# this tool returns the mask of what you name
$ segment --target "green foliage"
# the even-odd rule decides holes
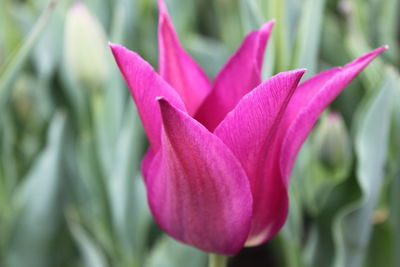
[[[140,54],[157,68],[157,1],[139,0],[92,0],[82,1],[87,7],[83,19],[74,15],[70,9],[76,1],[0,0],[0,266],[11,267],[27,266],[100,267],[207,266],[206,253],[181,244],[164,235],[152,220],[148,209],[145,189],[140,172],[140,163],[147,145],[140,121],[127,89],[107,47],[107,41],[121,43]],[[212,78],[239,44],[245,34],[257,28],[268,19],[277,19],[264,61],[263,77],[267,78],[277,72],[295,68],[305,67],[309,76],[329,67],[341,65],[375,47],[388,44],[391,48],[366,69],[329,108],[343,116],[341,129],[332,129],[324,116],[301,150],[293,174],[290,191],[291,204],[289,218],[281,234],[268,245],[247,250],[263,252],[257,256],[264,267],[269,262],[291,267],[313,267],[324,266],[345,267],[400,266],[400,127],[399,24],[400,4],[399,0],[196,0],[192,1],[166,0],[183,45]],[[231,262],[233,266],[249,266],[240,253]]]

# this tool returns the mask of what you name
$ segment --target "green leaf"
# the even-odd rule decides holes
[[[240,0],[240,8],[242,20],[244,31],[245,34],[250,33],[249,32],[257,29],[264,23],[264,19],[262,13],[261,15],[260,10],[257,5],[256,0]]]
[[[188,46],[188,50],[194,58],[203,68],[206,72],[209,77],[214,78],[220,70],[230,55],[226,46],[220,42],[216,40],[199,35],[193,34],[187,40]]]
[[[398,17],[400,6],[400,1],[396,0],[386,0],[382,1],[379,1],[378,6],[380,12],[379,16],[378,21],[373,21],[377,28],[377,33],[379,37],[378,41],[378,45],[389,45],[390,49],[386,53],[390,55],[390,59],[393,64],[399,64],[400,54],[400,48],[398,40],[396,40],[399,25],[398,21]]]
[[[394,253],[394,266],[399,266],[400,264],[400,254],[397,252],[400,251],[400,231],[397,229],[400,229],[400,170],[398,170],[396,175],[393,180],[392,189],[391,196],[392,194],[391,205],[391,220],[393,224],[394,234],[394,238],[395,240],[393,249]],[[398,162],[400,161],[400,157],[399,155],[397,163]]]
[[[265,16],[261,13],[262,8],[261,4],[254,0],[240,0],[240,7],[242,22],[245,34],[249,33],[250,31],[258,29],[262,24],[266,22]],[[274,74],[275,60],[276,59],[275,52],[274,29],[268,42],[266,52],[264,58],[262,73],[262,78],[266,79],[270,77]],[[271,13],[271,17],[273,16]]]
[[[144,252],[148,228],[151,218],[147,204],[146,191],[141,177],[138,177],[139,170],[145,142],[143,142],[144,135],[139,118],[133,104],[129,104],[125,120],[119,136],[117,140],[116,148],[113,152],[112,171],[107,182],[113,222],[116,234],[122,245],[124,256],[128,262],[141,262]]]
[[[31,32],[23,44],[5,67],[0,70],[0,108],[3,108],[8,100],[12,85],[25,62],[29,56],[35,44],[38,40],[46,25],[56,5],[56,1],[51,1],[47,9],[43,12],[41,16],[33,28]]]
[[[363,54],[368,52],[373,49],[369,40],[368,35],[363,34],[364,28],[368,29],[366,21],[368,19],[368,15],[366,11],[366,6],[367,2],[364,1],[357,0],[353,2],[348,2],[350,9],[354,12],[348,18],[348,30],[347,34],[344,39],[344,42],[351,58],[356,58]],[[382,77],[381,73],[384,66],[382,58],[379,57],[373,61],[360,75],[364,84],[364,86],[369,92],[373,92],[378,87]],[[384,44],[378,44],[379,47]]]
[[[323,17],[325,4],[325,0],[307,0],[302,5],[300,21],[298,26],[294,54],[291,68],[306,68],[307,70],[304,78],[310,77],[317,72],[317,68],[321,30],[323,22]]]
[[[276,18],[276,23],[274,27],[274,32],[271,41],[274,42],[275,61],[275,72],[286,71],[289,65],[289,61],[291,52],[291,45],[289,41],[289,31],[287,26],[288,22],[286,19],[288,10],[286,1],[278,0],[273,0],[269,1],[268,0],[270,12],[269,18]]]
[[[392,159],[390,167],[392,170],[393,176],[393,180],[391,185],[390,216],[390,220],[394,234],[394,245],[392,249],[394,256],[394,266],[400,266],[400,253],[398,253],[400,250],[400,202],[400,164],[399,166],[400,158],[400,107],[399,103],[400,95],[400,77],[399,73],[392,69],[390,69],[390,73],[397,82],[394,83],[395,87],[395,93],[393,99],[393,104],[394,108],[393,113],[393,130],[391,143],[392,153]]]
[[[175,28],[180,38],[183,42],[182,42],[186,48],[186,38],[192,30],[195,23],[196,16],[195,13],[197,8],[198,2],[196,1],[191,1],[169,0],[171,1],[165,1],[166,5],[167,3],[169,13]]]
[[[105,256],[95,241],[81,225],[73,219],[70,213],[68,222],[71,233],[78,245],[78,247],[81,253],[83,262],[84,262],[84,266],[89,267],[104,267],[108,266]]]
[[[60,195],[62,186],[61,160],[63,148],[63,140],[66,122],[65,114],[57,113],[50,124],[47,144],[44,150],[35,163],[15,195],[14,203],[16,208],[14,227],[12,231],[12,241],[10,244],[8,254],[8,266],[17,267],[22,267],[26,266],[39,267],[52,266],[52,258],[55,257],[53,245],[54,240],[58,233],[62,217],[62,200]]]
[[[183,266],[198,267],[202,267],[206,266],[207,260],[207,254],[194,248],[185,245],[174,240],[167,236],[162,236],[159,240],[151,252],[144,266],[145,267],[172,267]]]
[[[386,162],[390,122],[393,80],[387,78],[382,87],[377,93],[370,104],[365,107],[361,121],[357,130],[355,141],[355,149],[358,162],[356,172],[357,180],[362,192],[362,196],[360,200],[345,207],[339,211],[334,223],[334,235],[336,251],[335,267],[357,267],[361,266],[365,258],[371,233],[372,225],[372,214],[378,202],[384,176],[384,167]]]
[[[57,69],[62,53],[63,30],[63,26],[65,18],[63,11],[61,7],[54,10],[54,15],[50,17],[44,30],[40,37],[34,46],[33,52],[32,54],[34,63],[38,72],[39,76],[42,78],[49,79],[51,75],[53,75]],[[35,1],[35,4],[42,8],[43,4],[39,4],[40,1]]]
[[[375,226],[373,231],[371,235],[371,240],[369,249],[366,258],[365,263],[365,267],[386,266],[398,266],[398,264],[394,264],[393,255],[397,252],[394,250],[393,229],[386,223],[381,222]]]
[[[350,139],[344,122],[340,114],[335,114],[328,111],[326,114],[323,114],[308,139],[309,140],[304,147],[302,156],[304,157],[307,165],[303,174],[297,178],[300,180],[299,187],[302,193],[302,198],[306,209],[311,215],[316,216],[320,214],[328,203],[331,196],[331,192],[348,177],[353,163]]]

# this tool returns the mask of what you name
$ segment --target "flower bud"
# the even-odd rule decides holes
[[[70,75],[73,80],[82,84],[92,89],[98,88],[105,80],[109,72],[107,58],[109,53],[105,34],[101,24],[94,15],[92,15],[84,4],[77,2],[68,10],[65,26],[65,55],[66,65]]]
[[[339,113],[329,113],[328,115],[322,118],[315,131],[314,148],[319,162],[326,171],[333,172],[346,169],[351,161],[351,152],[350,141],[345,124]]]

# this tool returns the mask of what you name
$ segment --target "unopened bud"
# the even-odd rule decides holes
[[[340,12],[342,14],[347,17],[351,15],[352,13],[352,3],[348,0],[340,0],[338,4],[338,9]]]
[[[322,118],[315,131],[315,146],[314,146],[316,154],[321,165],[328,171],[333,171],[346,168],[351,161],[351,152],[350,141],[345,124],[339,113],[331,113]]]
[[[72,79],[90,88],[98,88],[106,79],[109,71],[107,58],[109,53],[105,34],[103,29],[100,23],[94,15],[90,13],[90,12],[84,4],[77,2],[68,10],[65,26],[65,56],[67,67]]]

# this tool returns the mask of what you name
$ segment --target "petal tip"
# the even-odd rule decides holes
[[[376,49],[371,51],[370,54],[373,54],[378,55],[383,52],[389,49],[389,46],[388,45],[385,45],[381,46],[377,48]]]
[[[287,73],[291,73],[296,76],[297,76],[300,81],[301,78],[307,70],[306,68],[300,68],[298,69],[292,70],[287,72]]]
[[[296,72],[304,74],[307,70],[307,68],[302,68],[295,70]]]
[[[121,45],[110,42],[108,42],[108,45],[115,57],[116,55],[116,53],[120,50],[122,50],[126,48]]]
[[[272,19],[270,20],[264,24],[263,25],[262,27],[271,27],[275,25],[276,23],[276,19]]]
[[[155,100],[160,103],[162,102],[166,102],[165,98],[162,96],[159,96],[155,97]]]
[[[164,0],[158,0],[158,4],[159,12],[160,17],[162,17],[166,15],[167,13],[167,8]]]
[[[263,24],[260,28],[260,32],[266,33],[268,34],[272,29],[276,22],[276,20],[274,19],[271,20]]]
[[[176,109],[173,105],[169,103],[169,101],[162,96],[158,96],[154,99],[157,101],[160,108],[161,114],[161,116],[164,120],[164,116],[167,111],[171,109]]]
[[[110,41],[108,41],[108,46],[112,49],[113,49],[119,45],[113,43]]]

